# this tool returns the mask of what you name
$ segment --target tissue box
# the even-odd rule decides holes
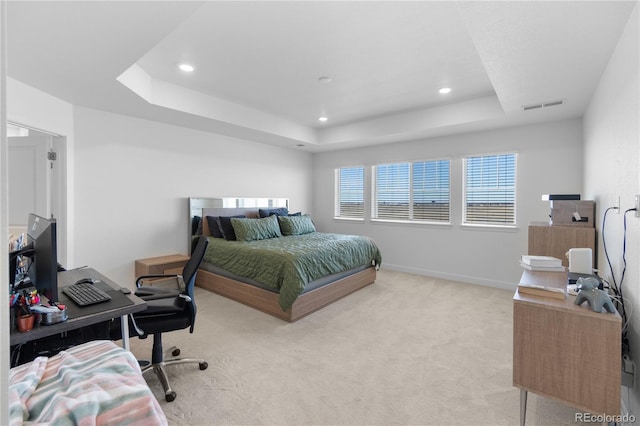
[[[551,206],[550,223],[552,225],[563,225],[589,227],[595,227],[595,202],[588,200],[553,200],[549,202]],[[579,215],[579,219],[575,217]]]

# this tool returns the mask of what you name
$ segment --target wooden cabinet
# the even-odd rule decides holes
[[[574,407],[595,414],[619,415],[621,407],[620,391],[621,381],[621,317],[616,313],[595,313],[586,303],[582,306],[575,305],[575,297],[569,295],[563,300],[526,295],[516,291],[513,300],[513,385],[521,389],[521,424],[524,424],[526,412],[526,394],[529,390],[539,395],[555,399]],[[524,271],[520,283],[559,287],[566,286],[567,274],[563,272]]]
[[[594,227],[569,226],[541,224],[530,224],[528,231],[528,254],[533,255],[537,255],[552,256],[562,260],[564,266],[568,266],[568,260],[566,254],[571,248],[591,248],[592,252],[592,265],[596,265],[596,240]]]
[[[184,266],[189,259],[189,256],[177,254],[169,255],[135,260],[135,278],[139,277],[143,275],[164,274],[181,274]]]

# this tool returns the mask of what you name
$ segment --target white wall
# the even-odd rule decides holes
[[[67,136],[71,135],[73,131],[73,118],[72,105],[66,102],[12,78],[7,78],[7,110],[8,120],[35,128],[45,130],[49,132]]]
[[[312,156],[308,153],[231,138],[199,131],[75,106],[75,233],[76,265],[90,265],[117,282],[133,284],[134,259],[176,253],[188,254],[188,197],[289,197],[291,210],[309,212],[312,205]]]
[[[580,193],[582,186],[582,123],[579,119],[535,125],[442,137],[427,140],[318,154],[314,159],[315,178],[314,185],[314,210],[316,224],[322,231],[362,234],[374,238],[381,248],[384,267],[420,274],[512,289],[519,280],[522,271],[518,258],[527,251],[527,225],[533,221],[548,221],[549,203],[541,201],[541,195],[547,193]],[[362,224],[333,219],[334,199],[334,169],[343,166],[363,165],[367,166],[386,162],[434,159],[451,158],[451,226],[429,226],[375,223],[367,220]],[[462,157],[472,154],[489,154],[503,152],[517,152],[517,228],[508,230],[461,226],[462,214]]]
[[[616,281],[620,281],[623,269],[624,211],[634,207],[634,194],[640,194],[640,134],[639,39],[639,5],[635,9],[601,79],[584,118],[584,139],[585,161],[584,193],[597,200],[598,215],[602,218],[606,207],[615,206],[620,196],[622,213],[609,212],[604,230],[601,222],[598,227],[598,249],[600,253],[598,267],[602,275],[611,281],[611,274],[605,257],[602,236],[604,234]],[[632,313],[629,331],[632,355],[636,367],[640,367],[640,219],[634,217],[634,212],[627,213],[626,258],[627,262],[625,276],[622,286],[623,295],[627,300],[627,310]],[[630,405],[637,419],[640,415],[640,380],[636,377],[633,399]]]

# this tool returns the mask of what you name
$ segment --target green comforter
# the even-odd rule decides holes
[[[252,279],[279,292],[279,303],[284,312],[290,307],[308,283],[326,276],[345,271],[364,265],[372,265],[379,266],[381,262],[381,254],[374,241],[367,237],[314,232],[309,234],[281,237],[249,242],[233,241],[210,237],[207,252],[203,260],[236,275]]]

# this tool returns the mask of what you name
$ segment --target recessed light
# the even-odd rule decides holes
[[[325,116],[321,116],[317,119],[322,122],[326,122],[328,119],[329,118]]]
[[[178,65],[179,69],[185,72],[193,72],[195,69],[195,67],[189,64],[185,63],[182,63]]]
[[[441,94],[447,94],[451,92],[451,88],[447,87],[442,87],[444,88],[441,88],[437,91]]]
[[[318,82],[322,83],[327,84],[332,82],[332,78],[328,76],[322,76],[318,78]]]

